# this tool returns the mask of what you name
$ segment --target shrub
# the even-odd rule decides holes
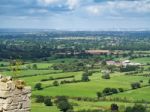
[[[104,88],[103,93],[102,91],[103,95],[109,95],[118,93],[118,90],[115,88]]]
[[[146,112],[146,108],[142,105],[135,105],[132,107],[127,107],[125,110],[125,112]]]
[[[35,102],[39,103],[43,103],[44,101],[44,96],[38,95],[37,97],[36,95],[36,99]]]
[[[37,64],[33,64],[32,67],[33,69],[37,69]]]
[[[88,75],[84,74],[83,73],[81,81],[82,80],[84,82],[90,81]]]
[[[138,66],[128,65],[125,67],[124,66],[120,67],[120,72],[126,72],[135,71],[139,69],[139,67]]]
[[[58,81],[54,81],[53,84],[53,86],[59,86],[59,82]]]
[[[34,87],[34,89],[38,90],[42,90],[42,84],[40,83],[36,83]]]
[[[122,88],[118,88],[119,92],[124,92],[124,89]]]
[[[111,92],[114,94],[118,93],[118,90],[115,88],[111,88]]]
[[[102,77],[104,79],[110,79],[110,76],[108,71],[104,71]]]
[[[55,101],[57,106],[60,110],[60,111],[65,112],[71,111],[73,109],[72,105],[68,102],[68,99],[64,96],[60,96],[56,98],[58,99]]]
[[[104,95],[108,95],[112,94],[111,89],[112,88],[104,88],[103,93]]]
[[[132,89],[136,89],[141,87],[140,83],[138,82],[133,83],[131,85]]]
[[[97,94],[97,95],[98,100],[101,96],[102,98],[102,93],[100,92],[95,93]]]
[[[111,104],[111,111],[114,112],[118,112],[118,110],[119,108],[117,104]]]
[[[48,96],[44,98],[44,104],[47,106],[52,106],[53,105],[50,97],[49,98]]]
[[[142,105],[134,105],[132,109],[132,112],[146,112],[146,108]]]
[[[0,64],[0,67],[4,67],[4,64]]]

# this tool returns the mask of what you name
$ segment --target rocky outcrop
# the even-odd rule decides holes
[[[0,76],[0,112],[30,112],[31,108],[31,98],[30,100],[31,94],[31,87],[24,86],[20,86],[19,84],[19,87],[18,89],[18,85],[15,84],[18,84],[18,82],[23,82],[21,81],[17,81],[17,83],[14,81],[13,82],[11,77],[4,77]],[[23,83],[19,83],[21,84]]]

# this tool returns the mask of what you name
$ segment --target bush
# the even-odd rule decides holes
[[[126,72],[135,71],[139,69],[139,67],[138,66],[128,65],[125,67],[124,66],[120,67],[120,72]]]
[[[59,82],[58,81],[54,81],[53,84],[53,86],[59,86]]]
[[[125,112],[146,112],[146,108],[142,105],[135,105],[132,107],[127,107],[125,110]]]
[[[133,83],[131,85],[132,89],[136,89],[141,87],[140,83],[138,82]]]
[[[102,93],[100,92],[95,93],[97,94],[97,95],[98,100],[101,96],[102,98]]]
[[[44,104],[47,106],[52,106],[53,105],[50,97],[49,98],[48,96],[44,98]]]
[[[103,79],[110,79],[110,76],[108,71],[105,71],[102,76]]]
[[[42,84],[40,83],[36,83],[34,87],[34,89],[38,90],[42,90]]]
[[[122,88],[118,88],[119,92],[124,92],[124,89]]]
[[[0,64],[0,67],[4,67],[4,64]]]
[[[37,69],[37,64],[33,64],[32,67],[33,69]]]
[[[117,104],[111,104],[111,111],[114,112],[118,112],[118,110],[119,108]]]
[[[44,101],[44,96],[38,95],[37,97],[36,95],[36,99],[35,102],[39,103],[43,103]]]
[[[134,105],[132,109],[132,112],[146,112],[146,108],[142,105]]]
[[[57,107],[61,110],[59,111],[66,112],[70,111],[74,108],[72,106],[68,101],[68,99],[64,96],[58,96],[56,102],[55,100]]]
[[[104,88],[103,93],[102,91],[103,95],[109,95],[118,93],[118,90],[115,88]]]
[[[84,82],[90,81],[88,75],[84,74],[83,73],[81,81],[82,80]]]
[[[112,95],[113,94],[119,93],[117,92],[119,91],[115,88],[111,88]]]

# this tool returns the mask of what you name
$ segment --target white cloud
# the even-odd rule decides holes
[[[48,10],[44,9],[31,9],[28,11],[30,14],[39,13],[48,13]]]
[[[146,13],[150,13],[150,0],[140,0],[142,1],[138,0],[140,1],[108,1],[104,3],[100,3],[95,5],[94,3],[94,5],[90,5],[86,7],[87,12],[93,14],[98,15],[102,14],[106,14],[119,15],[119,13],[140,13],[138,14]]]
[[[85,9],[90,13],[95,15],[99,15],[101,11],[101,7],[97,5],[93,5],[95,6],[90,6]]]
[[[38,2],[39,4],[47,6],[48,5],[54,4],[60,1],[63,1],[61,0],[38,0]]]
[[[68,8],[72,10],[73,9],[79,6],[80,4],[80,0],[67,0],[67,2]]]

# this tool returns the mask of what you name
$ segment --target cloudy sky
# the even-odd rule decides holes
[[[0,28],[31,28],[50,29],[73,30],[93,30],[110,29],[129,28],[127,29],[140,28],[150,28],[150,0],[0,0]]]

